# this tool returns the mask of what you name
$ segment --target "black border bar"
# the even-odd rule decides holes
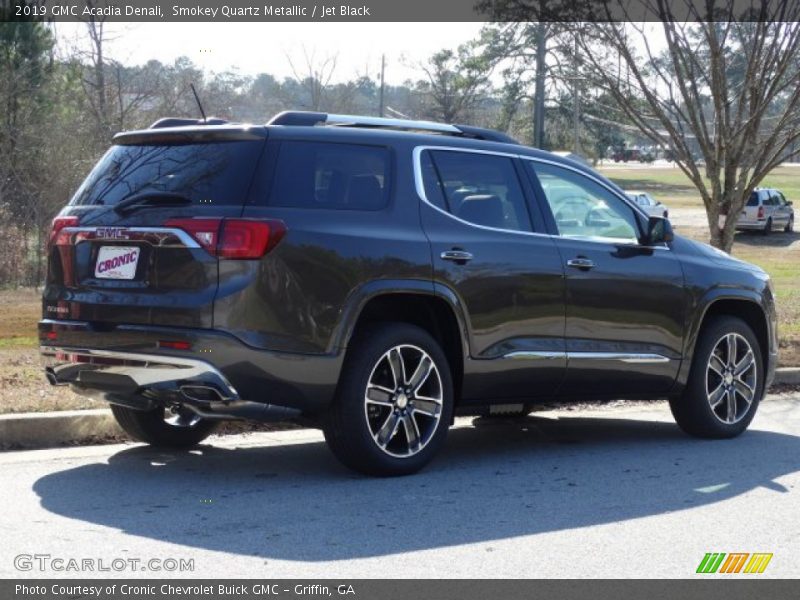
[[[549,22],[652,21],[762,21],[779,20],[783,8],[796,0],[430,0],[88,0],[0,0],[0,21],[26,20],[35,19],[54,22],[87,21],[91,19],[115,22],[419,22],[545,21]]]
[[[537,600],[634,600],[749,600],[760,597],[778,600],[797,598],[797,582],[792,580],[742,579],[735,577],[699,576],[695,579],[681,580],[379,580],[349,580],[345,579],[303,580],[270,579],[266,576],[261,579],[241,580],[142,579],[108,580],[41,579],[35,580],[0,580],[0,597],[4,600],[64,600],[77,598],[103,600],[214,600],[226,598],[302,600],[320,600],[334,598],[361,600],[407,600],[411,599],[460,600]],[[22,593],[17,586],[42,589],[45,593]],[[138,593],[125,593],[126,586],[146,590]]]

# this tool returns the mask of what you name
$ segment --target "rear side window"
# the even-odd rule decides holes
[[[70,205],[113,205],[126,198],[137,194],[166,192],[179,194],[187,197],[194,203],[217,205],[236,205],[245,203],[255,166],[264,144],[262,140],[163,145],[114,145],[97,164],[72,198]]]
[[[759,202],[758,192],[752,192],[748,200],[746,205],[751,207],[756,206],[758,206]]]
[[[432,158],[430,152],[427,150],[421,153],[420,162],[422,181],[426,198],[433,205],[443,210],[447,211],[447,207],[440,177]]]
[[[500,229],[519,231],[531,231],[531,226],[523,192],[511,158],[488,154],[443,150],[431,151],[432,161],[438,174],[447,211],[465,221],[478,225]],[[426,185],[426,195],[430,186]]]
[[[380,210],[388,205],[389,179],[389,150],[383,147],[347,144],[288,141],[281,143],[275,171],[274,181],[268,203],[273,206],[351,210]]]

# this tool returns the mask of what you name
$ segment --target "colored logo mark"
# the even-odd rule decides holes
[[[773,553],[706,553],[697,568],[696,573],[711,574],[717,573],[724,574],[736,574],[740,573],[751,574],[758,574],[763,573],[773,557]]]

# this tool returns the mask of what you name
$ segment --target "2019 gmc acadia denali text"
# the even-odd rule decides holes
[[[333,453],[348,466],[372,474],[406,474],[420,469],[441,447],[454,415],[513,410],[523,414],[538,402],[614,398],[668,398],[675,418],[684,431],[702,437],[732,437],[746,429],[775,370],[777,351],[773,290],[765,272],[707,246],[674,236],[667,220],[643,214],[618,187],[587,167],[518,144],[502,134],[473,127],[289,111],[264,126],[198,123],[166,118],[147,130],[121,133],[53,223],[40,335],[48,379],[106,399],[122,427],[135,438],[156,445],[186,447],[205,439],[220,419],[303,419],[321,426]]]

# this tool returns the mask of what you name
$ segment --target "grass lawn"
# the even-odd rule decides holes
[[[52,387],[44,377],[39,357],[36,324],[41,315],[40,292],[30,289],[0,291],[0,305],[4,308],[0,314],[0,385],[4,393],[0,397],[0,413],[68,410],[104,407],[104,403],[85,398],[72,392],[67,386]]]
[[[703,204],[695,187],[679,168],[629,167],[599,169],[601,173],[625,189],[632,190],[646,191],[671,208],[703,208]],[[784,167],[777,167],[761,184],[762,187],[773,187],[781,190],[788,200],[793,200],[800,205],[800,167]]]

